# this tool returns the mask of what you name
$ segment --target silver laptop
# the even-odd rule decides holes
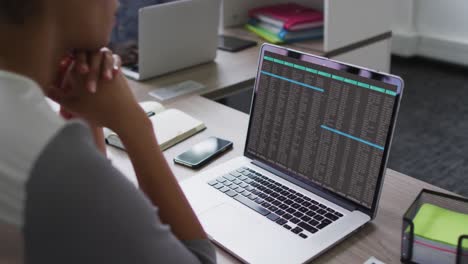
[[[139,31],[138,46],[139,60],[137,64],[123,68],[124,75],[136,80],[144,80],[175,71],[214,60],[216,57],[218,37],[218,30],[220,11],[220,0],[183,0],[146,7],[139,10]]]
[[[309,261],[348,236],[375,217],[380,196],[395,123],[403,88],[402,78],[271,45],[264,45],[261,50],[244,155],[182,182],[183,189],[206,231],[212,240],[241,260],[250,263],[303,263]]]

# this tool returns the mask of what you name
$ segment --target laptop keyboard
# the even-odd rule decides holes
[[[332,209],[267,177],[249,168],[243,167],[223,176],[209,182],[208,184],[260,214],[282,226],[287,230],[305,239],[321,230],[343,216],[343,214]]]

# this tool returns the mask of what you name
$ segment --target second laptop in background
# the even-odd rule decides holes
[[[139,33],[138,46],[139,60],[137,64],[128,67],[124,67],[123,71],[126,76],[136,80],[143,80],[214,60],[216,55],[218,40],[218,30],[220,11],[220,0],[183,0],[142,8],[139,12]]]

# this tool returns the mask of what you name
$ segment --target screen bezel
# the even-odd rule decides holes
[[[392,140],[393,136],[399,108],[404,86],[404,82],[400,77],[353,65],[306,53],[269,44],[263,44],[260,53],[256,78],[252,98],[247,136],[245,141],[244,156],[271,167],[276,170],[282,172],[279,176],[293,183],[312,191],[317,190],[321,193],[334,197],[338,200],[344,201],[360,211],[368,215],[373,219],[376,215],[378,204],[382,190],[384,177],[386,169]],[[305,180],[299,182],[298,178],[303,178],[303,177],[290,174],[292,173],[259,158],[254,155],[250,154],[247,150],[253,119],[253,114],[257,95],[258,85],[260,78],[261,71],[264,56],[266,51],[281,55],[291,57],[306,62],[341,71],[358,76],[367,78],[367,79],[380,81],[397,87],[397,93],[393,110],[388,134],[386,139],[385,148],[377,181],[375,193],[371,208],[366,207],[334,192],[318,185],[310,181],[305,182]]]

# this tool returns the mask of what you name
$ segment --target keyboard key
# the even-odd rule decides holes
[[[249,178],[246,178],[244,181],[244,182],[249,184],[253,182],[253,180]]]
[[[219,189],[225,186],[223,184],[218,182],[217,184],[213,185],[214,188]]]
[[[313,204],[317,205],[319,203],[317,201],[313,200],[309,201]]]
[[[271,205],[271,204],[267,202],[263,202],[262,205],[263,206],[266,208],[270,207]]]
[[[331,213],[334,213],[336,211],[332,210],[334,209],[328,208],[326,210]]]
[[[242,168],[240,168],[235,171],[239,172],[242,172],[246,169]]]
[[[318,215],[318,214],[313,217],[316,221],[317,220],[320,221],[324,219],[324,217],[320,215]]]
[[[337,217],[341,217],[344,215],[338,212],[335,212],[335,215],[339,216]]]
[[[316,233],[318,230],[315,228],[304,222],[302,222],[298,224],[298,226],[306,230],[311,233]]]
[[[296,210],[292,208],[289,208],[286,210],[287,212],[292,214],[296,212]]]
[[[293,217],[294,218],[290,219],[291,222],[295,224],[296,224],[301,221],[297,218]]]
[[[291,194],[287,196],[289,199],[293,200],[297,198],[297,196],[293,194]]]
[[[306,212],[307,215],[311,217],[315,216],[316,214],[316,213],[312,211],[310,211]]]
[[[272,211],[275,211],[279,209],[275,206],[273,205],[272,205],[268,208]]]
[[[223,177],[230,181],[234,181],[236,178],[231,175],[227,174],[228,175],[224,175]]]
[[[305,196],[305,197],[302,198],[307,201],[311,201],[311,198]]]
[[[313,220],[311,220],[307,223],[312,226],[318,226],[316,225],[321,224],[317,221],[312,219]]]
[[[298,197],[299,198],[297,198],[294,200],[295,202],[300,204],[301,203],[305,201],[303,199]]]
[[[220,189],[219,190],[224,193],[225,193],[231,190],[229,187],[224,186]]]
[[[304,197],[304,195],[300,193],[297,192],[296,195],[299,197]]]
[[[280,196],[276,198],[277,200],[281,201],[285,201],[287,198],[284,196],[280,195]]]
[[[292,227],[288,225],[287,226],[286,224],[282,226],[288,230],[290,230]]]
[[[244,180],[248,179],[248,177],[243,175],[238,178],[238,179],[242,181],[246,181]]]
[[[297,192],[291,189],[289,189],[289,192],[292,194],[298,193]]]
[[[241,193],[245,191],[243,188],[239,187],[238,188],[237,187],[235,191],[239,193]]]
[[[271,194],[273,191],[270,189],[266,189],[263,191],[267,194]]]
[[[255,202],[259,204],[265,203],[264,202],[264,200],[260,198],[257,198],[256,200],[255,198]]]
[[[276,223],[280,225],[283,225],[287,223],[288,221],[284,219],[280,218],[281,219],[276,220]]]
[[[247,198],[251,193],[246,190],[245,189],[242,193],[242,195],[246,196]]]
[[[332,220],[333,221],[339,220],[337,219],[339,218],[335,215],[331,213],[328,213],[324,215],[326,217]]]
[[[236,190],[237,188],[241,188],[239,186],[233,183],[231,186],[229,186],[232,190]]]
[[[284,203],[290,205],[294,203],[292,200],[288,199],[284,201]]]
[[[300,204],[296,203],[294,203],[290,206],[292,207],[296,209],[297,209],[301,207]]]
[[[247,189],[246,190],[250,191],[250,192],[254,190],[254,187],[253,187],[249,185],[243,188]]]
[[[284,190],[279,193],[284,196],[288,196],[290,193],[286,190]]]
[[[272,192],[270,195],[275,198],[276,198],[280,195],[278,193]]]
[[[315,205],[311,205],[310,207],[309,205],[309,209],[313,211],[315,211],[319,209],[320,208]]]
[[[273,213],[271,213],[267,215],[267,218],[273,221],[277,221],[280,217],[277,215]]]
[[[296,234],[298,234],[302,232],[304,230],[301,228],[297,227],[291,230],[291,231]]]
[[[251,173],[248,171],[244,171],[241,173],[245,176],[249,175]]]
[[[273,203],[276,207],[277,206],[281,205],[281,202],[277,200],[273,200],[275,201],[272,201],[272,205]]]
[[[227,181],[223,183],[225,186],[231,186],[233,183],[231,181]]]
[[[323,209],[320,209],[316,211],[318,214],[325,215],[323,214],[327,213],[327,211]]]
[[[301,204],[305,207],[308,207],[312,205],[310,202],[306,201]]]
[[[275,200],[275,199],[270,196],[268,197],[266,197],[265,200],[269,202],[271,202]]]
[[[244,182],[241,182],[239,185],[240,187],[245,188],[249,185]]]
[[[301,217],[301,220],[305,222],[307,222],[311,220],[312,219],[308,216],[304,215],[305,216]]]
[[[289,206],[285,204],[280,204],[279,207],[280,208],[284,210],[287,210],[285,209],[289,208]]]
[[[326,218],[322,220],[322,223],[330,224],[333,222]]]
[[[269,211],[256,203],[245,197],[241,195],[237,195],[233,198],[236,200],[240,202],[248,207],[261,214],[265,216],[270,214],[270,211]]]
[[[219,183],[218,182],[217,180],[213,180],[207,183],[211,186],[213,186]]]
[[[227,181],[227,179],[223,177],[220,177],[216,179],[218,182],[223,183]]]
[[[240,185],[242,183],[244,183],[238,179],[235,179],[234,182],[235,184]]]
[[[237,193],[235,191],[231,190],[229,192],[228,190],[225,194],[231,197],[233,197],[237,195]]]
[[[300,233],[299,235],[300,237],[305,239],[309,237],[303,233]]]
[[[258,197],[258,196],[252,193],[247,197],[252,200],[256,200]]]
[[[237,177],[236,178],[241,176],[241,173],[234,171],[235,172],[231,172],[230,175],[232,175],[233,177]]]
[[[305,207],[300,207],[298,210],[301,212],[305,213],[305,212],[309,211],[309,209]]]
[[[304,214],[300,212],[296,212],[293,214],[294,216],[299,218],[303,216]]]
[[[275,211],[276,214],[280,216],[283,216],[286,212],[280,209],[279,209]]]
[[[282,217],[288,220],[292,218],[293,216],[288,213],[285,213]]]
[[[325,205],[321,204],[317,205],[321,208],[325,209],[326,208],[327,208]]]

